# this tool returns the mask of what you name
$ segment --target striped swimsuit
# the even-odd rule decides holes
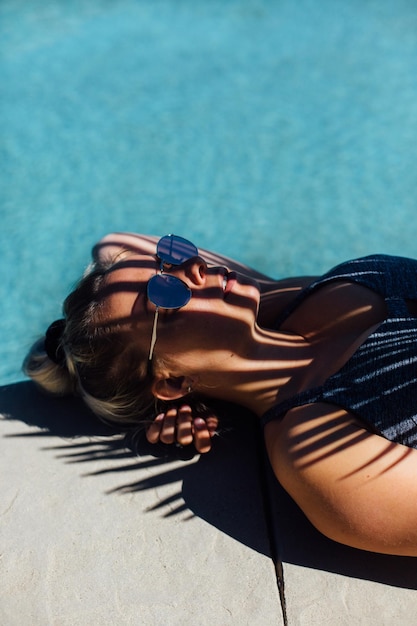
[[[274,406],[261,417],[262,425],[283,417],[290,409],[311,403],[323,402],[337,405],[360,418],[375,432],[394,442],[417,448],[417,318],[409,312],[406,300],[417,300],[417,260],[383,255],[374,255],[341,264],[304,289],[277,321],[277,329],[304,299],[322,285],[341,280],[362,285],[374,291],[384,298],[388,312],[387,317],[356,351],[341,369],[327,379],[323,385],[302,392]]]

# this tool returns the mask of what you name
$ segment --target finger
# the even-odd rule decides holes
[[[159,438],[162,443],[168,444],[172,444],[175,440],[176,423],[177,415],[177,408],[172,408],[167,411],[163,421]]]
[[[177,442],[183,445],[190,445],[193,441],[193,433],[192,424],[193,420],[191,407],[187,406],[183,406],[178,410],[177,425]]]
[[[202,454],[207,453],[211,448],[211,439],[209,431],[206,423],[204,419],[199,417],[195,418],[193,423],[194,439],[194,444],[198,452]]]
[[[165,415],[163,412],[155,417],[153,421],[147,429],[146,432],[146,437],[149,443],[156,444],[159,440],[162,425]]]
[[[213,437],[217,432],[218,427],[219,423],[219,419],[215,416],[214,415],[206,418],[206,422],[210,437]]]

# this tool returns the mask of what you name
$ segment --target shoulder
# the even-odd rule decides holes
[[[275,475],[311,521],[322,533],[335,540],[358,548],[392,554],[417,555],[417,530],[414,525],[417,514],[417,450],[393,443],[367,430],[355,416],[336,406],[319,403],[296,408],[289,411],[282,421],[268,424],[265,429],[265,439],[268,452]]]

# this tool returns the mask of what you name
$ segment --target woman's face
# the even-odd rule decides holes
[[[244,341],[253,335],[260,298],[259,286],[256,281],[229,271],[224,267],[208,267],[202,258],[196,257],[179,266],[173,266],[163,271],[181,279],[190,288],[192,297],[183,308],[166,310],[160,307],[156,332],[155,355],[163,359],[187,360],[197,368],[199,364],[206,368],[213,359],[224,358],[225,353],[232,354],[244,350]],[[107,275],[104,314],[107,322],[124,322],[131,325],[134,339],[144,354],[148,355],[156,306],[147,298],[147,285],[149,280],[159,272],[159,262],[154,256],[134,254],[116,264]]]

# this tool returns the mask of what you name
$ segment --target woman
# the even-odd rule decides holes
[[[65,319],[49,327],[46,339],[37,344],[25,362],[26,373],[51,392],[80,392],[89,406],[105,419],[133,424],[148,419],[147,440],[185,445],[193,441],[200,452],[208,451],[218,418],[205,412],[193,399],[218,400],[240,404],[257,414],[264,427],[266,447],[275,475],[315,526],[328,537],[351,546],[389,554],[417,556],[417,421],[415,417],[417,382],[417,261],[391,257],[370,257],[343,264],[322,277],[274,281],[226,258],[199,251],[188,241],[172,236],[163,237],[158,243],[152,238],[120,234],[106,236],[93,250],[94,264],[76,290],[67,299],[64,307]],[[167,403],[164,410],[155,417],[155,399]]]

